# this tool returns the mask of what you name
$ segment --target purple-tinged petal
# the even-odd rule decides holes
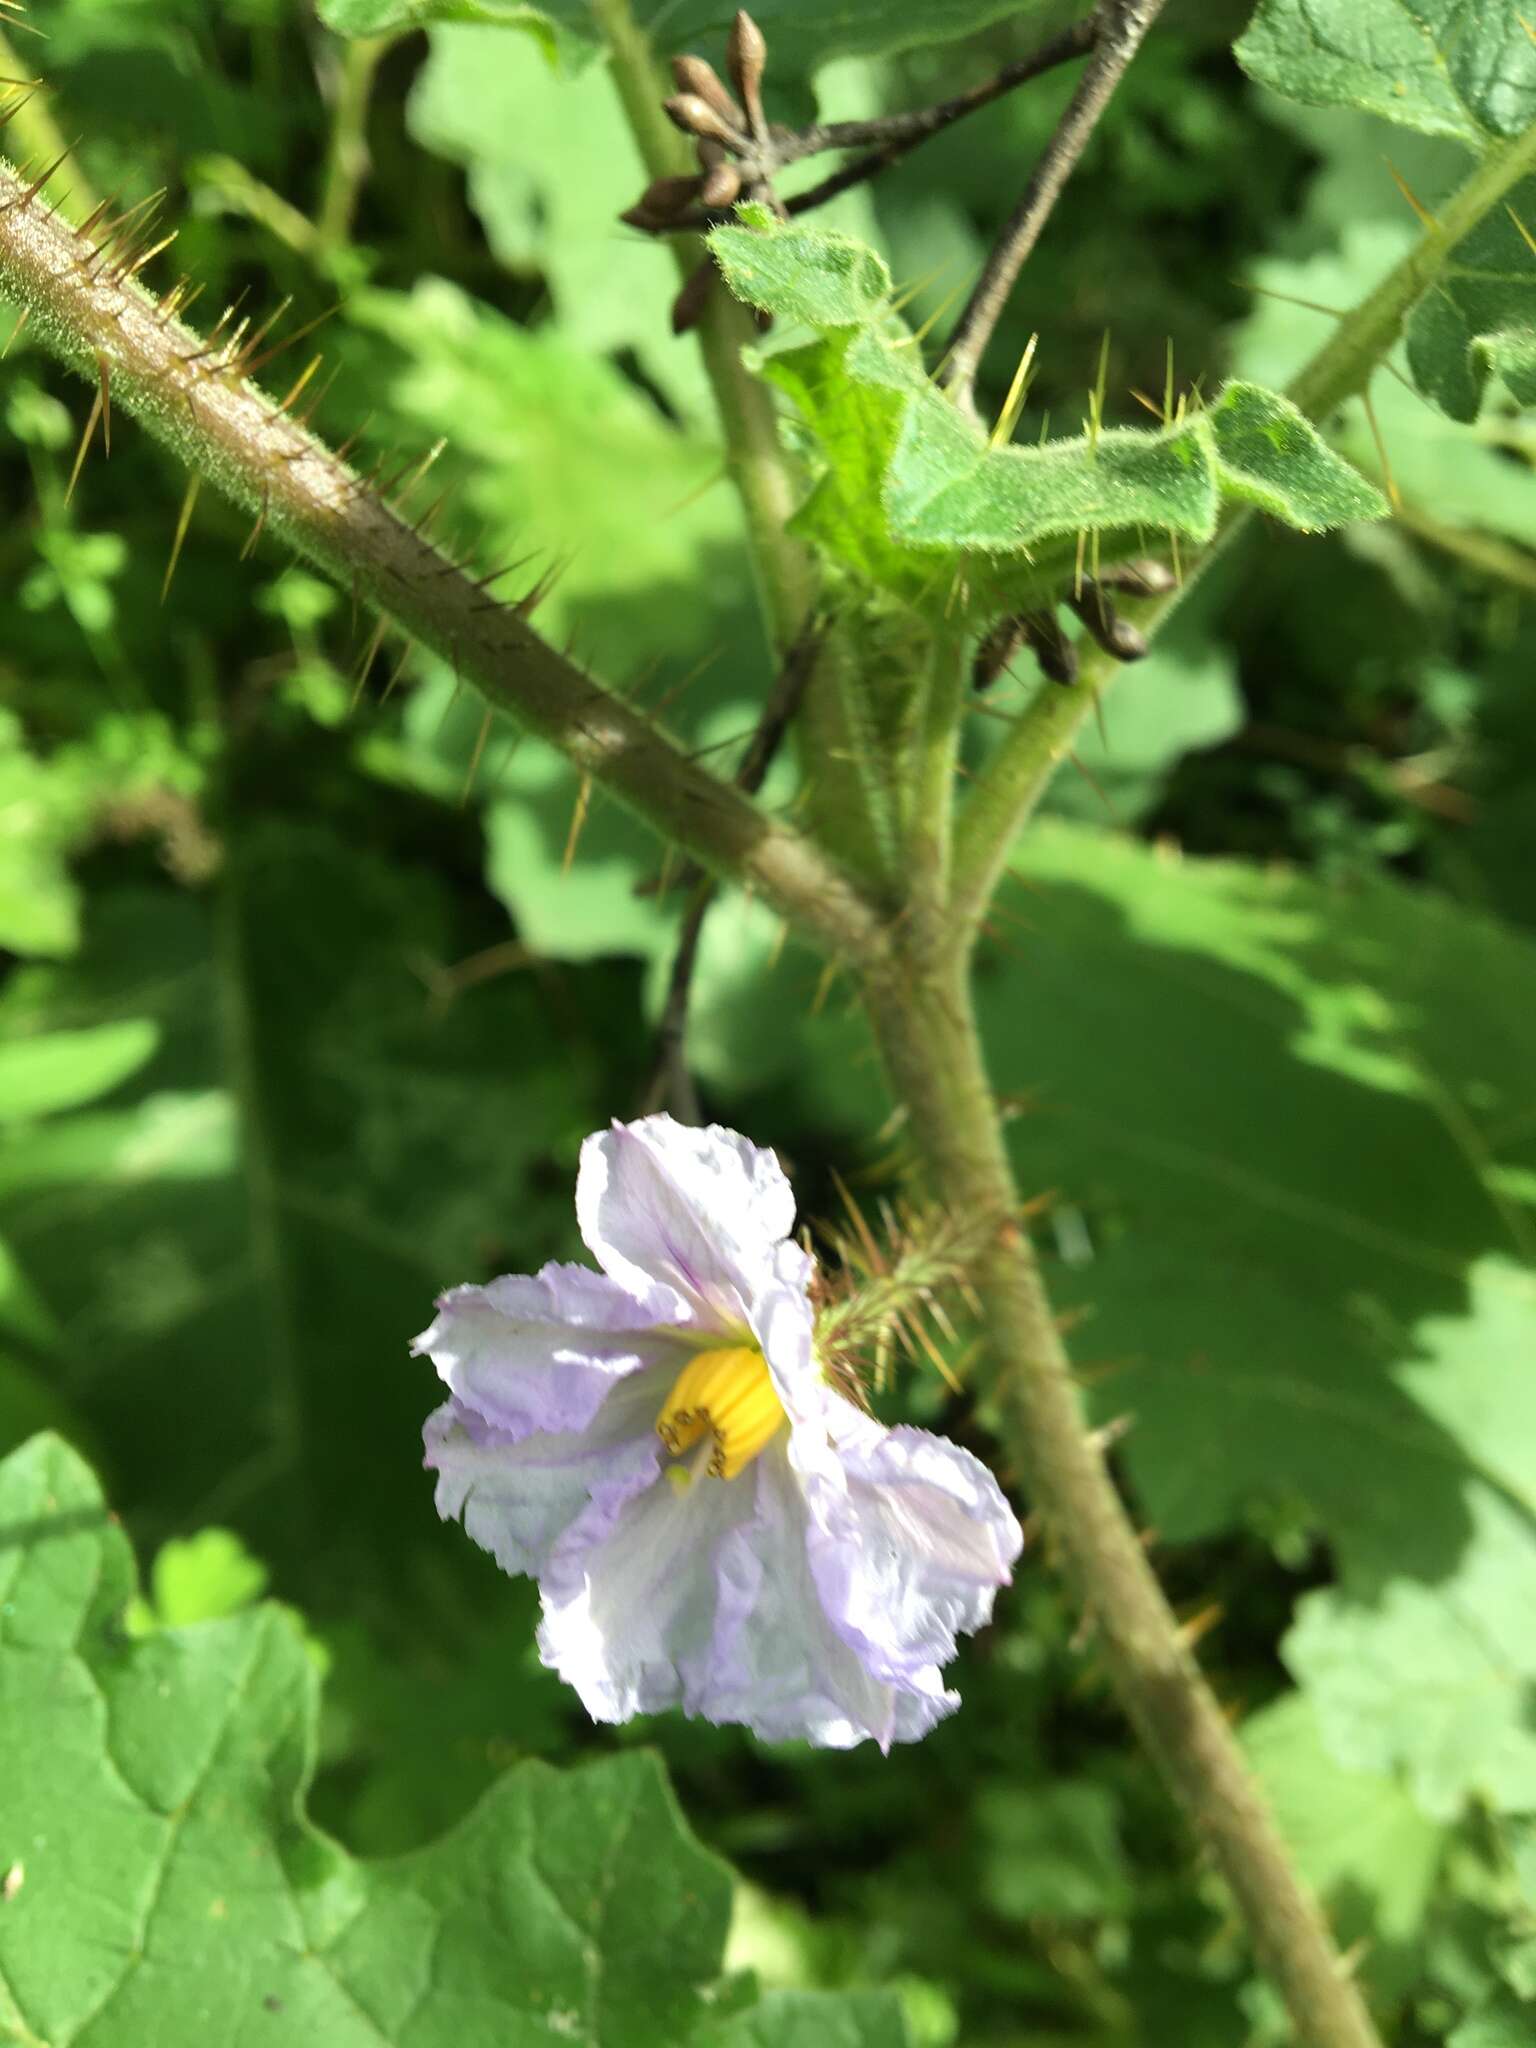
[[[781,1447],[757,1460],[755,1514],[722,1542],[715,1563],[718,1599],[708,1668],[693,1675],[693,1709],[715,1722],[744,1722],[763,1740],[805,1739],[819,1746],[844,1748],[872,1738],[885,1750],[895,1741],[916,1740],[960,1704],[958,1695],[945,1690],[937,1667],[884,1678],[834,1628],[819,1599],[811,1562],[812,1514],[802,1480]]]
[[[847,1492],[840,1498],[814,1481],[809,1491],[817,1507],[810,1540],[811,1565],[820,1599],[837,1631],[877,1677],[895,1683],[951,1661],[958,1635],[975,1631],[989,1621],[996,1591],[1007,1583],[1023,1542],[1022,1530],[994,1477],[978,1459],[948,1440],[914,1428],[887,1429],[850,1407],[838,1420],[836,1447]]]
[[[677,1331],[692,1320],[691,1306],[668,1288],[649,1284],[629,1291],[606,1276],[577,1265],[547,1264],[537,1276],[506,1275],[483,1286],[460,1286],[439,1297],[437,1318],[412,1349],[429,1355],[452,1395],[491,1425],[515,1438],[536,1431],[581,1430],[593,1420],[616,1381],[652,1365],[675,1374],[692,1352]]]
[[[657,1282],[677,1290],[697,1306],[703,1318],[725,1331],[740,1328],[775,1246],[787,1238],[795,1220],[793,1194],[774,1156],[722,1127],[695,1128],[659,1114],[592,1135],[583,1143],[576,1193],[578,1221],[585,1241],[607,1274],[634,1291]]]
[[[737,1522],[751,1513],[753,1490],[747,1483],[710,1478],[698,1461],[698,1476],[681,1492],[666,1477],[621,1502],[613,1514],[599,1509],[571,1530],[540,1579],[544,1617],[537,1637],[542,1661],[573,1686],[595,1721],[613,1722],[677,1706],[696,1712],[689,1675],[707,1661],[714,1609],[712,1558]]]
[[[654,1426],[654,1402],[650,1391],[634,1382],[614,1387],[593,1424],[581,1434],[533,1432],[514,1436],[485,1422],[477,1413],[452,1398],[429,1416],[424,1427],[425,1465],[437,1473],[435,1500],[440,1517],[462,1520],[467,1534],[510,1574],[537,1575],[546,1569],[554,1546],[586,1515],[611,1516],[626,1498],[654,1483],[663,1454]]]

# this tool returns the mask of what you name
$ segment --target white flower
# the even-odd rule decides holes
[[[575,1199],[582,1234],[603,1271],[565,1264],[449,1291],[415,1349],[430,1356],[451,1395],[424,1429],[438,1507],[511,1572],[537,1576],[543,1601],[539,1652],[603,1722],[673,1707],[716,1722],[744,1722],[766,1739],[802,1737],[827,1746],[917,1739],[960,1703],[940,1678],[961,1634],[982,1627],[1023,1543],[1019,1525],[990,1472],[963,1448],[915,1428],[886,1429],[830,1386],[815,1356],[810,1256],[792,1241],[794,1197],[773,1156],[723,1128],[695,1129],[658,1115],[591,1136],[583,1146]]]

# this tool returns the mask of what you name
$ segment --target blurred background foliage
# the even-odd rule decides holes
[[[317,1817],[362,1854],[413,1848],[463,1812],[511,1760],[659,1746],[694,1829],[741,1871],[730,1956],[776,1986],[895,1986],[921,2048],[1223,2048],[1280,2037],[1231,1916],[1127,1737],[1037,1551],[957,1675],[967,1706],[913,1752],[817,1756],[682,1722],[595,1731],[533,1655],[534,1596],[434,1520],[415,1435],[433,1389],[404,1350],[442,1284],[577,1254],[570,1190],[581,1135],[639,1107],[677,913],[656,847],[539,744],[493,726],[433,661],[371,637],[347,601],[204,498],[162,595],[184,480],[126,425],[69,490],[84,400],[21,335],[0,372],[6,602],[0,672],[0,1451],[49,1423],[91,1456],[154,1570],[141,1628],[233,1610],[265,1586],[301,1613],[328,1678]],[[1536,888],[1536,426],[1498,402],[1472,427],[1437,414],[1389,372],[1337,423],[1344,449],[1401,494],[1396,519],[1319,542],[1254,526],[1194,597],[1062,776],[998,914],[982,1000],[1027,1184],[1053,1194],[1042,1234],[1080,1362],[1163,1570],[1296,1844],[1402,2048],[1536,1992],[1536,1888],[1516,1816],[1536,1809]],[[163,201],[205,322],[232,300],[324,323],[318,425],[390,474],[447,441],[418,504],[450,484],[440,530],[481,566],[562,564],[543,625],[726,763],[768,686],[749,573],[693,348],[669,335],[667,258],[614,220],[644,182],[601,65],[503,28],[455,25],[346,46],[291,0],[39,0],[14,54],[77,149],[61,185]],[[1246,82],[1229,55],[1246,7],[1172,4],[1033,257],[991,362],[999,381],[1038,329],[1036,409],[1075,425],[1107,328],[1112,416],[1138,420],[1136,393],[1242,373],[1280,384],[1416,233],[1398,177],[1430,203],[1455,175],[1456,151],[1351,114],[1302,111]],[[812,1218],[835,1215],[834,1166],[874,1205],[894,1157],[877,1072],[841,997],[760,908],[730,904],[707,926],[692,1045],[709,1113],[781,1148]],[[1070,87],[1055,78],[999,103],[839,205],[840,223],[882,245],[920,320],[955,302]],[[814,43],[775,45],[780,106],[843,116],[920,103],[984,73],[1039,33],[1042,14],[939,48],[841,51],[811,76]],[[903,1370],[882,1405],[991,1448],[984,1420],[933,1371]],[[1022,700],[1013,678],[971,720],[977,760]],[[266,374],[279,392],[308,359],[302,343]]]

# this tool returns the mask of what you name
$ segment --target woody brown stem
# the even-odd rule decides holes
[[[438,652],[493,705],[544,738],[712,873],[736,877],[758,889],[819,944],[842,957],[883,951],[884,924],[853,882],[817,847],[691,759],[666,733],[548,643],[529,621],[530,602],[501,601],[441,552],[374,488],[249,379],[249,351],[198,336],[135,280],[133,251],[104,250],[55,215],[9,165],[0,163],[0,289],[30,316],[30,333],[98,390],[110,388],[112,409],[135,417],[185,463],[412,638]]]

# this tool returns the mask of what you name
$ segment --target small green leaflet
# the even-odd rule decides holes
[[[931,385],[912,337],[891,310],[891,276],[878,256],[849,237],[800,227],[757,224],[716,229],[710,244],[734,293],[776,317],[817,330],[817,341],[762,358],[761,372],[794,400],[807,430],[818,481],[796,519],[797,529],[854,573],[918,603],[925,596],[947,602],[958,570],[984,611],[1046,595],[1062,582],[1087,535],[1111,558],[1174,534],[1202,544],[1214,535],[1222,499],[1247,501],[1303,530],[1316,531],[1385,512],[1382,496],[1329,448],[1290,402],[1253,384],[1230,383],[1208,410],[1196,409],[1158,431],[1111,429],[1024,449],[994,444]]]
[[[359,1862],[307,1822],[303,1806],[315,1763],[318,1678],[293,1620],[274,1606],[131,1639],[120,1624],[135,1583],[128,1545],[87,1466],[55,1436],[38,1436],[0,1466],[0,1751],[6,1758],[6,1798],[0,1813],[0,2036],[39,2048],[204,2048],[209,2041],[259,2040],[269,2048],[458,2048],[489,2041],[567,2048],[792,2048],[813,2042],[857,2048],[904,2040],[899,2008],[887,1993],[774,2000],[731,2019],[744,1987],[717,1983],[730,1903],[730,1872],[690,1837],[655,1758],[634,1752],[566,1773],[527,1763],[506,1774],[455,1829],[429,1847],[385,1861]]]
[[[1234,51],[1250,76],[1298,101],[1360,109],[1428,133],[1450,137],[1481,153],[1497,140],[1517,135],[1536,120],[1536,43],[1530,30],[1531,11],[1518,0],[1261,0],[1252,23]]]

